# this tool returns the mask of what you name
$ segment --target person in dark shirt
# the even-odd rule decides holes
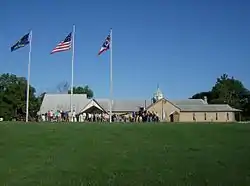
[[[61,117],[62,121],[65,121],[66,120],[64,111],[61,111]]]

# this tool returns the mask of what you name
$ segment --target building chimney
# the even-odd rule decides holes
[[[207,96],[204,96],[204,99],[203,99],[206,104],[208,103],[207,100]]]

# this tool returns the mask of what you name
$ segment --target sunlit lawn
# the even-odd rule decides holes
[[[63,123],[57,124],[27,124],[0,122],[0,185],[16,186],[43,185],[49,186],[62,185],[68,186],[93,185],[129,185],[133,186],[146,185],[195,185],[199,186],[208,185],[223,185],[227,186],[234,185],[242,186],[250,185],[250,124],[244,124],[124,124],[67,124]]]

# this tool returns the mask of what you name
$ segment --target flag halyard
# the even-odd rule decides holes
[[[98,53],[98,55],[100,55],[104,52],[110,49],[110,45],[111,39],[110,33],[106,38],[104,42],[101,47],[101,48]]]
[[[11,47],[11,52],[12,52],[20,48],[24,47],[30,43],[30,33],[26,34],[18,41]]]
[[[68,34],[68,35],[64,40],[57,44],[57,45],[51,52],[51,54],[58,52],[66,51],[71,49],[72,36],[72,32]]]

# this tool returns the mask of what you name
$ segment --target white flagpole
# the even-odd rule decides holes
[[[110,124],[112,121],[112,108],[113,100],[112,102],[113,94],[113,74],[112,70],[113,72],[112,61],[112,45],[113,41],[112,34],[112,27],[110,30]]]
[[[73,25],[72,38],[72,44],[71,42],[72,50],[72,56],[71,71],[71,87],[70,102],[70,106],[71,112],[72,122],[73,120],[73,107],[72,103],[73,91],[73,86],[74,80],[73,82],[74,78],[74,51],[75,53],[74,49],[74,45],[75,33],[75,25]]]
[[[28,69],[28,74],[27,83],[27,87],[26,92],[27,90],[26,95],[26,122],[28,122],[29,112],[29,93],[30,77],[30,71],[31,59],[32,43],[32,29],[30,32],[29,44],[30,46],[29,54]]]

